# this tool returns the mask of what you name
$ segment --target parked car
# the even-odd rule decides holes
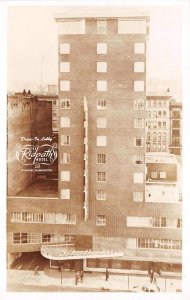
[[[160,292],[160,288],[155,284],[151,283],[153,284],[151,284],[140,286],[135,286],[132,288],[132,292]]]

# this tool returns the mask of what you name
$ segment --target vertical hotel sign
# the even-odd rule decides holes
[[[86,97],[84,97],[84,207],[83,205],[84,213],[84,220],[86,221],[88,220],[89,212],[89,194],[88,187],[89,181],[88,176],[89,178],[88,165],[88,109]]]

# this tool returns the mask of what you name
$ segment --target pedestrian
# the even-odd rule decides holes
[[[150,271],[150,283],[154,282],[153,281],[154,273],[152,269]]]
[[[106,279],[104,280],[108,281],[109,277],[109,272],[107,268],[106,269],[105,275]]]
[[[38,270],[39,272],[39,267],[40,266],[36,265],[34,271],[34,276],[37,275],[39,275]]]
[[[153,281],[156,285],[157,284],[157,280],[158,274],[157,272],[153,272]]]
[[[81,284],[83,281],[83,269],[82,271],[81,269],[80,274]]]

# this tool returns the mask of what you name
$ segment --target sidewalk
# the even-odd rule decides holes
[[[14,270],[12,269],[7,271],[7,282],[13,284],[19,284],[31,286],[47,286],[47,292],[48,290],[48,286],[66,287],[77,288],[77,287],[84,288],[88,288],[104,290],[111,291],[130,291],[134,286],[138,286],[149,285],[150,280],[148,276],[128,275],[110,274],[108,281],[105,281],[105,274],[96,272],[90,273],[84,273],[84,277],[82,283],[75,284],[75,272],[69,271],[62,271],[62,284],[61,281],[61,272],[58,271],[58,269],[53,269],[45,268],[44,271],[39,271],[39,275],[34,276],[34,271],[22,270]],[[173,278],[166,278],[160,277],[157,279],[157,283],[160,288],[161,292],[176,292],[176,289],[181,289],[181,279]]]

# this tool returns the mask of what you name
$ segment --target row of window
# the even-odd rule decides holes
[[[107,118],[99,117],[98,116],[96,123],[96,127],[99,128],[106,128],[107,126]],[[60,120],[60,127],[63,128],[69,128],[70,126],[70,117],[61,117]],[[135,118],[134,123],[134,128],[144,128],[144,118],[140,117],[136,117],[138,118]]]
[[[76,215],[74,214],[48,213],[42,213],[22,212],[11,212],[11,222],[22,223],[35,223],[58,224],[76,224]],[[147,227],[152,228],[150,227],[167,228],[182,228],[182,219],[178,218],[155,217],[142,217],[130,216],[126,218],[126,223],[127,227]],[[106,215],[98,214],[96,217],[96,226],[106,226]],[[99,191],[98,190],[96,194],[104,201],[105,194]]]
[[[168,107],[169,105],[169,101],[163,100],[150,100],[148,101],[147,102],[147,107]]]
[[[96,83],[96,90],[99,91],[104,92],[108,90],[108,85],[106,80],[97,80]],[[68,80],[60,80],[60,91],[63,92],[70,91],[71,89],[71,82]],[[145,88],[145,86],[144,81],[140,80],[135,80],[134,83],[134,91],[137,92],[144,92]]]
[[[97,164],[103,164],[107,163],[107,154],[103,153],[98,153],[97,156],[96,160]],[[65,153],[61,153],[60,163],[61,162],[63,164],[70,164],[70,153],[68,152],[63,152]],[[136,164],[144,164],[144,154],[137,154],[133,155],[133,163]]]
[[[165,117],[163,118],[167,117],[167,111],[165,110],[161,111],[161,110],[157,111],[148,111],[146,112],[147,118],[155,118],[160,117],[158,118],[163,117]]]
[[[162,179],[166,179],[166,172],[160,172],[154,171],[152,172],[151,173],[151,178],[155,179],[159,178]]]
[[[146,151],[151,152],[149,151],[157,152],[155,151],[161,152],[159,151],[165,152],[166,150],[166,143],[164,142],[161,144],[160,142],[156,143],[155,142],[151,144],[149,143],[151,142],[147,142],[146,145]]]
[[[135,99],[134,102],[134,110],[144,110],[144,103],[145,103],[144,99],[140,99],[142,98],[138,99]],[[107,101],[104,99],[98,99],[97,102],[97,110],[106,110],[107,108]],[[70,109],[70,99],[60,99],[60,108],[63,109]]]
[[[160,133],[162,132],[157,132],[159,133],[155,132],[151,133],[152,132],[147,132],[147,141],[151,141],[149,140],[161,142],[162,139],[162,142],[166,142],[166,132]]]
[[[96,48],[96,53],[99,54],[107,54],[108,50],[107,43],[97,43]],[[137,54],[144,54],[145,52],[145,44],[143,43],[134,43],[134,53]],[[60,44],[60,54],[70,54],[71,52],[71,48],[69,43],[62,43],[64,44]]]
[[[22,212],[12,212],[11,215],[11,222],[30,223],[37,223],[56,224],[76,224],[76,215],[74,214],[53,213],[42,213]]]
[[[100,61],[96,63],[96,71],[99,73],[106,73],[108,70],[107,62],[103,61]],[[60,72],[67,73],[71,72],[71,63],[67,61],[63,61],[61,62],[60,63]],[[145,71],[145,64],[144,62],[140,62],[136,61],[138,62],[134,62],[134,72],[137,73],[144,73]]]
[[[97,136],[96,139],[96,146],[103,146],[103,147],[107,146],[107,136]],[[62,135],[60,136],[61,140],[61,146],[70,146],[71,144],[71,137],[68,135]],[[134,137],[134,147],[143,147],[144,142],[143,137],[139,136],[141,137]],[[84,143],[85,145],[86,141],[84,138]]]
[[[107,178],[107,173],[103,171],[104,172],[100,171],[102,172],[96,172],[96,181],[99,182],[106,182]],[[133,183],[142,183],[144,182],[144,178],[143,173],[133,173]],[[70,180],[70,171],[61,171],[60,173],[61,181],[65,181],[69,182]],[[69,193],[70,195],[70,192]]]
[[[21,244],[26,243],[30,244],[47,243],[57,243],[62,242],[69,243],[74,241],[74,236],[61,234],[43,233],[22,233],[18,232],[20,233],[13,233],[12,240],[13,244]]]
[[[143,248],[148,249],[146,248],[155,249],[162,249],[177,250],[181,250],[182,248],[182,241],[180,240],[161,239],[142,238],[128,238],[127,241],[127,248],[137,249],[138,248]]]
[[[150,227],[167,228],[182,228],[182,219],[180,218],[175,218],[157,217],[143,217],[129,216],[131,217],[127,217],[127,227],[145,227],[152,228]]]
[[[155,121],[153,122],[146,122],[146,127],[149,129],[158,129],[156,128],[161,129],[166,129],[167,127],[167,122],[163,121],[165,122],[157,121],[157,122]]]

